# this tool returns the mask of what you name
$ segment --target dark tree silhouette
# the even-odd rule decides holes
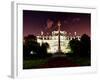
[[[69,45],[71,49],[72,53],[75,53],[73,55],[82,57],[86,57],[90,58],[91,48],[91,41],[89,36],[85,34],[83,34],[80,40],[80,41],[76,39],[72,39],[69,43]]]
[[[46,56],[47,54],[47,49],[49,48],[49,44],[47,43],[42,43],[41,48],[41,50],[42,56]]]
[[[24,39],[27,43],[27,41],[32,41],[37,42],[37,37],[33,35],[29,35],[26,37],[24,37]]]
[[[36,36],[32,35],[27,35],[29,36],[25,37],[24,41],[25,39],[25,41],[23,45],[23,54],[24,58],[33,58],[35,55],[35,59],[37,57],[38,58],[42,58],[46,57],[47,53],[47,49],[49,48],[49,44],[47,43],[42,43],[41,47],[40,45],[37,41],[37,40]],[[31,53],[32,51],[32,55]]]
[[[72,53],[74,53],[73,56],[79,56],[80,52],[80,41],[76,39],[72,39],[69,43],[69,45],[71,49]]]
[[[37,39],[36,36],[32,35],[28,35],[28,36],[24,38],[25,41],[23,45],[23,53],[24,57],[28,57],[33,56],[29,53],[31,53],[31,51],[37,54],[38,54],[40,49],[40,45],[41,44],[37,43]]]
[[[85,34],[83,34],[80,40],[81,44],[81,56],[86,57],[90,57],[91,49],[91,41],[89,36]]]

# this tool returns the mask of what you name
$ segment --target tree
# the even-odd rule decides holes
[[[33,35],[29,34],[31,35],[29,35],[25,37],[24,38],[26,42],[31,40],[35,42],[37,42],[37,37]]]
[[[69,45],[71,49],[72,53],[75,53],[72,55],[76,56],[79,56],[80,52],[80,48],[81,44],[80,46],[80,41],[76,39],[72,39],[69,43]]]
[[[85,34],[83,34],[80,40],[81,44],[81,56],[86,57],[90,57],[91,49],[91,41],[89,36]]]
[[[72,52],[76,54],[73,54],[79,56],[84,57],[90,57],[91,49],[91,41],[89,36],[85,34],[84,33],[81,37],[80,41],[76,39],[72,39],[69,43],[69,45],[71,49]]]
[[[23,45],[23,54],[26,59],[26,57],[31,58],[33,55],[33,57],[36,56],[39,58],[41,58],[46,57],[47,53],[47,49],[49,48],[49,44],[47,43],[42,43],[41,47],[40,45],[37,41],[37,40],[36,36],[32,35],[27,35],[29,36],[25,37],[25,41]],[[36,54],[31,54],[31,52],[34,53]]]
[[[42,43],[41,47],[41,51],[42,55],[40,56],[46,56],[47,54],[47,49],[49,48],[49,44],[47,43]]]
[[[23,39],[25,39],[25,41],[23,45],[23,53],[24,57],[28,57],[33,56],[30,54],[31,52],[32,51],[38,54],[40,49],[40,45],[37,41],[37,40],[36,36],[32,35],[29,35]]]

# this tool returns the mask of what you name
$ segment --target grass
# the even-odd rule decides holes
[[[36,68],[40,68],[38,67],[42,64],[45,64],[47,61],[47,59],[38,59],[36,60],[23,60],[23,69],[31,69],[34,68],[32,69]]]
[[[55,62],[55,60],[52,62],[51,59],[53,58],[51,56],[50,57],[46,57],[46,58],[36,58],[36,59],[30,58],[30,59],[25,59],[23,60],[23,69],[36,69],[37,68],[39,69],[39,68],[42,68],[41,65],[43,66],[43,65],[46,65],[48,63],[48,61],[51,61],[49,64],[53,64],[53,62]],[[88,58],[88,57],[79,57],[79,56],[74,56],[74,54],[73,53],[70,53],[70,54],[66,54],[66,56],[64,58],[67,58],[67,60],[71,61],[72,63],[74,63],[74,64],[78,64],[78,66],[90,66],[91,65],[91,59]],[[58,59],[59,62],[59,59]],[[57,60],[56,60],[57,61]],[[59,67],[59,66],[58,66]],[[67,66],[66,66],[67,67]],[[44,67],[43,68],[44,68]]]
[[[77,59],[73,62],[80,64],[80,66],[90,66],[91,64],[91,63],[90,59],[86,58],[81,58]]]

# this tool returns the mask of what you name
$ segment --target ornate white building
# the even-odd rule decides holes
[[[44,36],[43,31],[41,31],[41,35],[39,36],[37,36],[37,42],[39,42],[41,46],[42,43],[48,43],[50,47],[48,50],[48,53],[54,53],[58,51],[58,44],[59,46],[58,38],[59,32],[57,31],[53,31],[51,35],[45,35]],[[60,31],[60,46],[61,50],[63,53],[67,53],[71,51],[69,46],[68,45],[69,41],[76,38],[79,40],[80,40],[80,36],[76,35],[76,33],[75,31],[73,37],[70,32],[70,34],[66,34],[68,33],[65,31]]]

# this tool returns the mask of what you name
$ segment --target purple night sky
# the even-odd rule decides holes
[[[78,13],[62,12],[55,12],[39,11],[23,10],[23,35],[26,36],[30,34],[39,35],[41,31],[43,31],[47,33],[49,33],[54,30],[57,30],[57,22],[60,21],[61,23],[61,30],[63,30],[69,33],[75,34],[73,33],[76,32],[77,32],[77,36],[78,35],[86,34],[90,36],[91,34],[91,14],[87,13]]]

